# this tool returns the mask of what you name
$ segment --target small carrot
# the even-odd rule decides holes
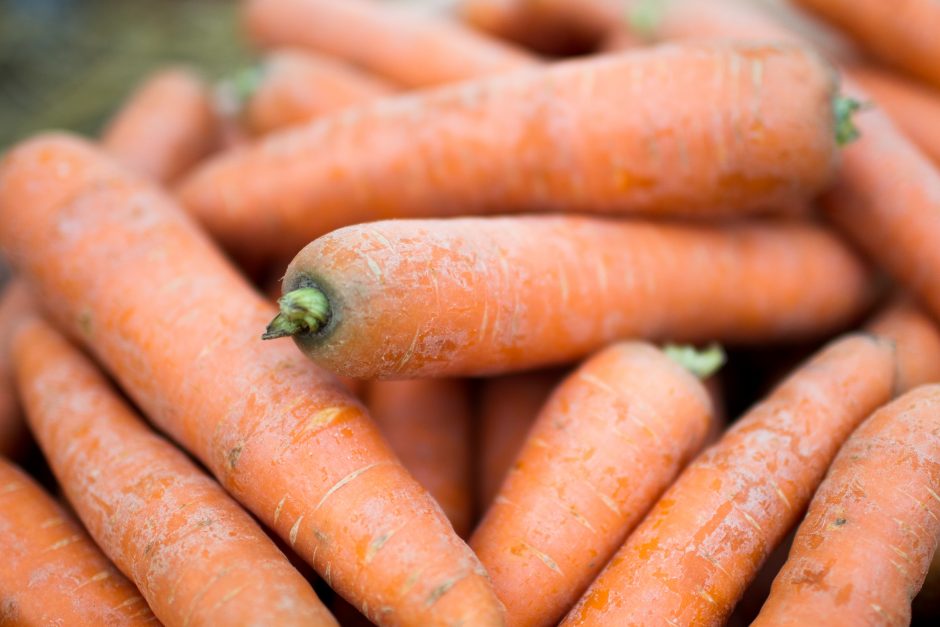
[[[754,623],[755,627],[825,624],[836,626],[911,624],[911,602],[922,585],[940,534],[940,384],[919,387],[877,411],[857,429],[840,451],[819,488],[798,531],[787,562],[775,580],[769,597]]]
[[[136,89],[104,131],[101,141],[104,148],[122,162],[159,182],[170,182],[188,170],[217,146],[219,139],[219,122],[214,111],[209,90],[201,78],[188,68],[175,67],[156,72]]]
[[[867,303],[866,270],[836,238],[819,227],[797,221],[713,227],[615,221],[577,216],[527,216],[519,217],[384,221],[340,229],[311,243],[290,263],[284,281],[281,314],[268,326],[267,339],[290,334],[309,357],[331,371],[359,378],[412,378],[422,376],[462,376],[520,370],[577,359],[619,338],[665,339],[684,342],[723,341],[733,343],[762,342],[818,335],[845,323]]]
[[[624,343],[609,347],[588,360],[559,386],[538,416],[514,464],[488,512],[471,538],[471,545],[486,568],[507,611],[508,625],[556,625],[655,501],[703,444],[713,417],[709,395],[698,379],[655,347],[641,343]]]
[[[275,625],[338,625],[303,577],[293,567],[249,515],[182,453],[144,426],[89,361],[43,321],[36,319],[21,325],[14,340],[13,351],[17,381],[30,426],[67,497],[93,538],[114,563],[137,585],[158,618],[166,625],[270,624]]]
[[[68,135],[56,134],[37,137],[15,148],[0,165],[0,242],[14,266],[33,285],[45,311],[93,353],[158,427],[194,454],[236,498],[280,536],[333,587],[380,624],[502,624],[502,610],[474,555],[455,533],[431,497],[402,467],[359,402],[332,377],[311,365],[292,347],[259,342],[257,332],[275,309],[242,278],[184,213],[153,185],[126,172],[86,142]]]
[[[535,57],[508,44],[491,39],[449,20],[401,10],[373,0],[250,0],[244,7],[244,20],[251,40],[264,47],[294,47],[307,48],[346,60],[397,84],[412,87],[441,84],[510,71],[536,64]]]
[[[722,625],[765,559],[797,521],[842,442],[867,415],[890,399],[894,385],[895,359],[891,343],[871,336],[851,335],[830,344],[781,384],[772,394],[742,417],[723,437],[688,466],[633,533],[566,618],[562,625]]]
[[[0,456],[13,457],[18,453],[26,437],[26,431],[13,378],[10,350],[12,338],[19,323],[33,312],[35,305],[26,283],[18,279],[13,279],[3,289],[0,299]]]
[[[273,255],[296,252],[305,242],[341,226],[391,217],[428,217],[516,211],[579,211],[610,214],[681,215],[713,219],[801,205],[830,182],[838,160],[837,133],[847,133],[845,113],[833,114],[836,82],[829,66],[799,47],[714,42],[682,44],[588,59],[399,98],[356,109],[266,138],[250,149],[219,156],[199,169],[177,188],[182,202],[222,244],[235,252]]]
[[[940,382],[940,328],[918,306],[908,299],[897,299],[877,315],[866,327],[869,332],[887,338],[895,343],[898,363],[897,384],[897,392],[902,393],[924,384]]]
[[[0,569],[0,625],[92,625],[111,626],[154,625],[156,620],[145,602],[133,585],[121,575],[66,512],[28,476],[0,456],[0,553],[3,557]]]

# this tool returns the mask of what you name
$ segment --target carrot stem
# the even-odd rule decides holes
[[[671,359],[685,368],[701,380],[707,379],[718,371],[726,363],[726,355],[720,344],[713,343],[701,351],[690,345],[683,345],[669,344],[663,347],[663,352]]]
[[[315,287],[302,287],[284,294],[278,301],[280,312],[268,325],[262,339],[267,340],[307,333],[315,333],[321,329],[328,323],[331,313],[330,303],[325,294],[319,289]]]
[[[867,104],[855,99],[842,96],[837,96],[833,102],[833,108],[836,119],[836,138],[838,145],[843,146],[848,144],[860,137],[860,133],[853,120],[853,115],[860,110],[866,107]]]
[[[661,0],[643,0],[628,8],[626,18],[631,30],[637,34],[647,39],[651,40],[655,39],[660,24],[663,18],[666,8],[665,3]]]

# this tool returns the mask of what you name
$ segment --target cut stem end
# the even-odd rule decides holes
[[[268,325],[265,332],[262,336],[262,340],[267,340],[285,337],[318,332],[329,322],[331,311],[329,300],[321,290],[315,287],[304,287],[289,292],[283,295],[278,301],[280,312]]]
[[[853,116],[859,111],[867,108],[867,104],[855,99],[842,96],[837,96],[833,102],[833,109],[835,117],[835,127],[836,139],[839,146],[844,146],[859,138],[860,132],[854,123]]]
[[[726,355],[722,347],[716,342],[703,349],[699,350],[692,346],[669,344],[663,347],[664,353],[671,359],[685,368],[700,379],[704,380],[716,373],[726,363]]]

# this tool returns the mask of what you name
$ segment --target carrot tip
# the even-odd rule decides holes
[[[860,133],[854,122],[853,115],[867,106],[863,103],[855,99],[842,96],[837,96],[833,102],[833,108],[836,122],[835,124],[836,138],[838,145],[843,146],[859,138]]]
[[[329,322],[331,311],[329,300],[322,291],[314,287],[304,287],[286,293],[279,299],[280,313],[270,322],[262,336],[262,340],[266,340],[317,332]]]
[[[669,344],[663,347],[664,353],[671,359],[688,370],[700,379],[706,379],[716,373],[726,363],[726,355],[722,347],[718,343],[714,343],[702,350],[697,350],[694,346]]]
[[[629,29],[642,37],[650,40],[655,39],[666,8],[664,0],[642,0],[632,5],[627,10],[626,18]]]

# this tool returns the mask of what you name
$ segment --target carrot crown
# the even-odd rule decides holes
[[[317,332],[328,323],[331,315],[330,303],[325,294],[319,289],[315,287],[302,287],[284,294],[278,301],[280,312],[268,325],[261,339],[266,340]]]
[[[258,65],[243,68],[223,79],[216,85],[215,94],[216,103],[222,112],[228,115],[237,115],[244,109],[245,103],[249,101],[260,86],[264,71]]]
[[[642,0],[632,5],[627,9],[626,18],[629,29],[644,38],[651,40],[655,39],[666,8],[667,3],[662,0]]]
[[[663,347],[663,352],[671,359],[688,370],[700,379],[706,379],[716,373],[726,362],[726,355],[723,349],[719,344],[714,343],[704,349],[699,350],[692,346],[669,344]]]
[[[835,117],[835,126],[836,138],[838,145],[843,146],[857,139],[861,135],[854,122],[853,117],[855,113],[862,109],[866,108],[866,104],[858,100],[842,96],[837,96],[833,102],[833,109]]]

